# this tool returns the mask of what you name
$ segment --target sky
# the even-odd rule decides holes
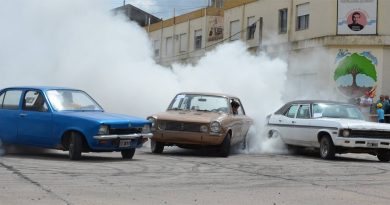
[[[202,8],[206,7],[210,0],[125,0],[126,4],[131,4],[139,8],[160,18],[167,19],[173,17],[173,10],[175,9],[176,16],[185,13]],[[111,7],[114,8],[119,7],[123,5],[124,0],[111,0]]]

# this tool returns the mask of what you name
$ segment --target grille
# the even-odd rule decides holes
[[[356,130],[352,130],[350,136],[353,137],[360,137],[369,138],[390,139],[390,132],[388,131],[374,131]]]
[[[201,124],[195,123],[176,122],[174,122],[176,121],[166,121],[165,130],[174,131],[178,131],[195,132],[200,132],[200,130]]]
[[[112,128],[110,129],[109,130],[109,134],[115,134],[120,135],[129,134],[140,133],[142,132],[142,128],[133,128],[117,129]]]

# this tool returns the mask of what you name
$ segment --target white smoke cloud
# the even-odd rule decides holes
[[[0,88],[22,85],[45,85],[62,86],[83,89],[89,93],[108,111],[145,117],[151,114],[165,110],[171,99],[177,92],[186,91],[199,91],[228,93],[240,97],[247,114],[255,119],[255,126],[251,132],[250,147],[250,152],[260,152],[263,148],[259,145],[265,141],[261,136],[266,115],[272,112],[282,105],[282,93],[286,79],[287,64],[278,58],[272,59],[264,54],[256,56],[250,54],[243,43],[237,42],[222,45],[210,52],[195,65],[184,65],[176,64],[172,66],[172,70],[158,65],[153,61],[151,45],[145,31],[134,23],[126,21],[123,17],[114,17],[101,1],[90,0],[86,1],[70,0],[57,1],[47,0],[33,0],[27,1],[15,0],[2,2],[0,9],[0,25],[2,29],[0,33]]]

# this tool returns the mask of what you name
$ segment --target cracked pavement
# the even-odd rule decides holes
[[[132,161],[121,160],[120,153],[85,153],[81,161],[69,161],[66,152],[57,151],[33,152],[19,152],[0,157],[0,204],[161,204],[318,204],[388,204],[390,200],[390,163],[381,163],[373,156],[352,154],[340,155],[333,161],[322,160],[317,156],[310,153],[302,155],[276,155],[272,154],[254,155],[236,154],[226,158],[210,156],[206,152],[169,148],[160,155],[151,154],[148,148],[138,149]]]

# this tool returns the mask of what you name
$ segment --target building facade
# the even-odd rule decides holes
[[[390,94],[390,21],[390,13],[386,11],[390,6],[390,0],[225,0],[223,9],[216,17],[221,18],[223,36],[216,42],[240,40],[246,42],[248,49],[254,53],[265,51],[272,56],[283,57],[288,63],[288,81],[294,89],[303,92],[309,89],[307,85],[315,85],[307,94],[324,90],[350,99],[360,97],[366,94]],[[194,52],[194,40],[197,30],[201,29],[202,36],[206,36],[209,29],[207,12],[196,20],[188,20],[174,26],[162,26],[150,30],[150,36],[152,40],[160,39],[160,47],[163,51],[160,55],[160,60],[165,56],[171,56],[164,49],[170,51],[168,39],[172,36],[174,47],[173,56],[181,55],[180,59],[176,57],[158,62],[165,65],[178,60],[192,62]],[[187,50],[182,53],[178,45],[174,43],[179,41],[179,36],[184,30],[188,31],[190,39]],[[211,44],[203,39],[200,55],[206,50],[218,44]]]

